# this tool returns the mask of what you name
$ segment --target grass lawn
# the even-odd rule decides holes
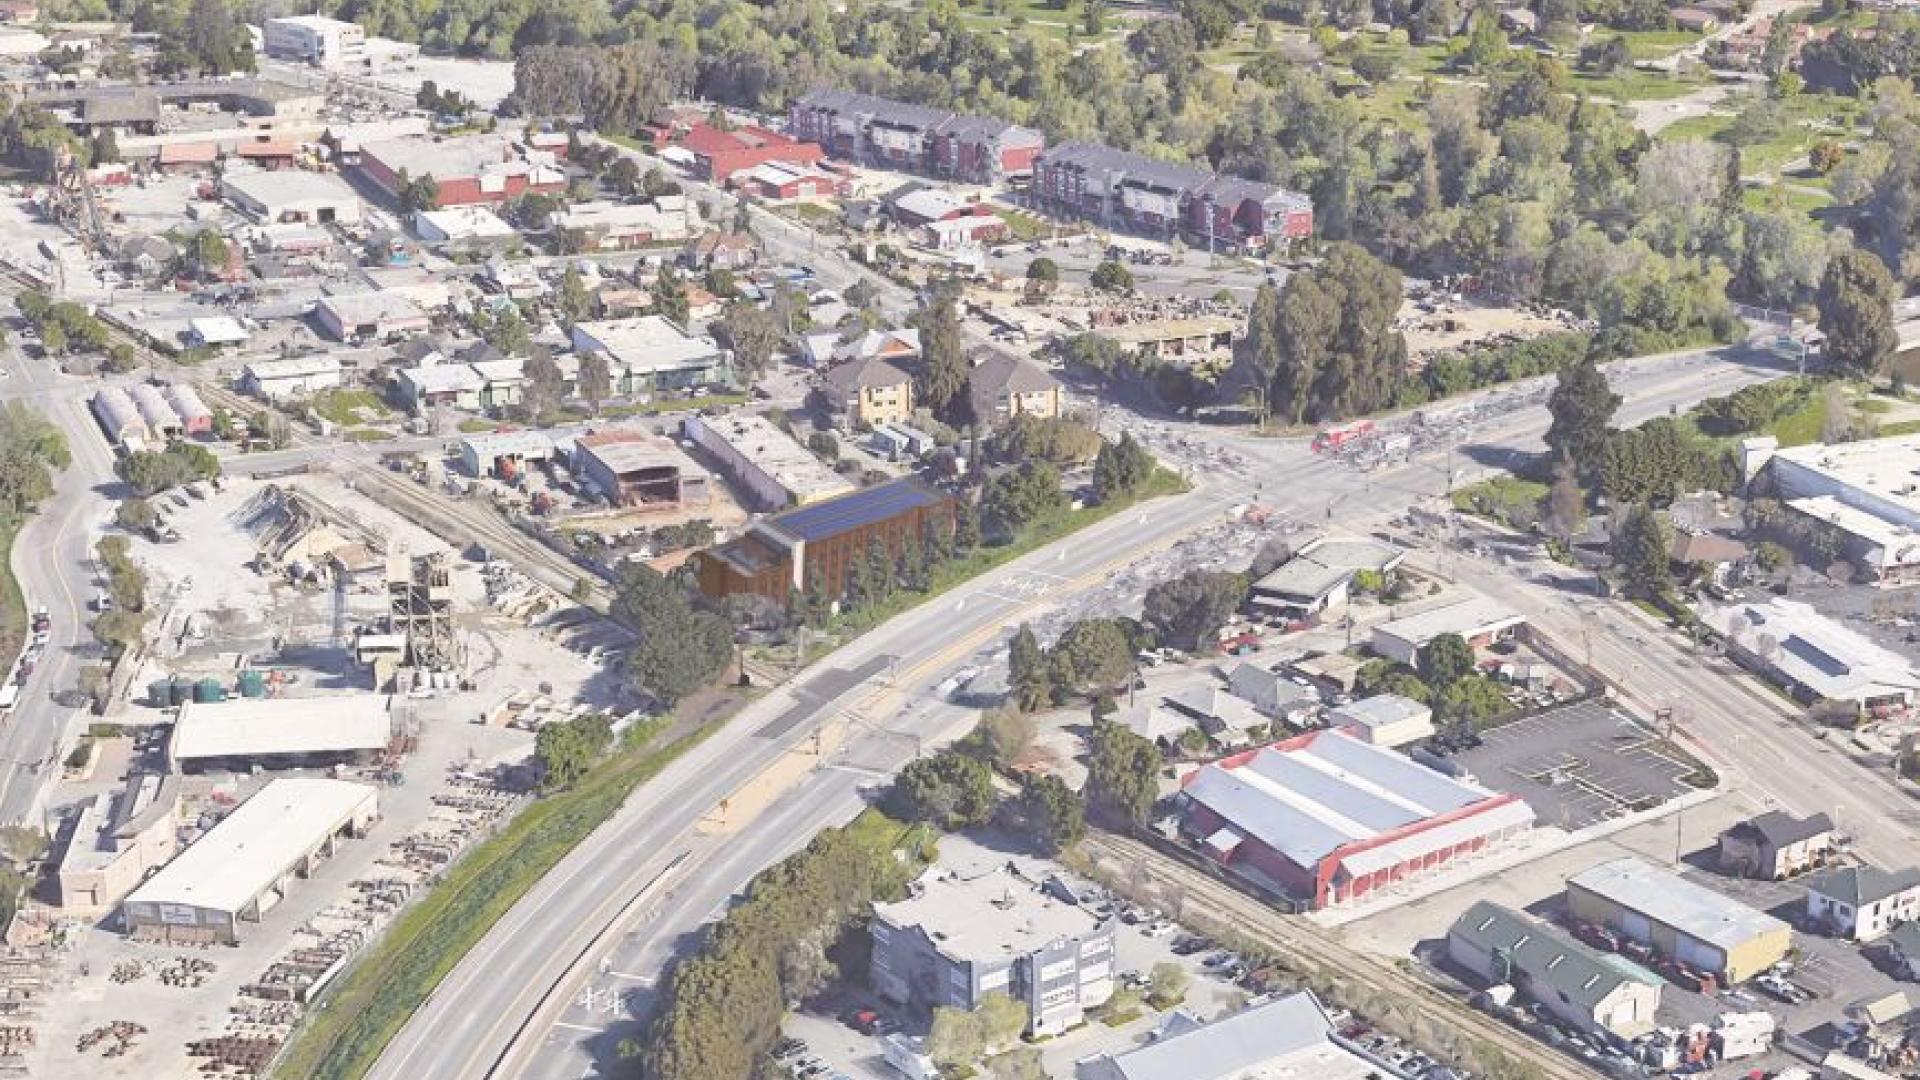
[[[1056,230],[1063,235],[1081,231],[1077,228],[1069,228],[1020,210],[996,206],[994,212],[1007,223],[1013,240],[1023,243],[1049,239],[1055,235]]]
[[[311,1080],[342,1080],[363,1076],[401,1027],[451,969],[522,896],[571,849],[617,810],[632,790],[724,724],[721,717],[662,747],[639,746],[616,754],[595,767],[577,787],[537,800],[515,816],[500,832],[472,849],[387,931],[307,1014],[274,1074]]]
[[[838,225],[840,218],[838,212],[829,207],[810,202],[795,202],[783,208],[801,222],[812,227],[833,226]]]
[[[1703,35],[1693,32],[1680,30],[1623,31],[1616,35],[1625,38],[1630,54],[1635,61],[1659,59],[1674,54],[1699,42]]]
[[[0,552],[7,556],[7,562],[0,566],[0,662],[9,666],[18,655],[24,643],[27,620],[27,613],[20,584],[14,575],[10,563],[11,549],[22,523],[0,524]]]
[[[1800,446],[1818,442],[1827,416],[1825,394],[1815,391],[1801,407],[1785,414],[1768,427],[1767,433],[1779,439],[1781,447]]]
[[[459,431],[463,433],[473,433],[492,432],[499,426],[497,422],[481,418],[465,418],[460,420],[457,426]]]
[[[1599,97],[1607,97],[1624,102],[1669,100],[1685,96],[1701,89],[1703,84],[1685,80],[1663,73],[1635,70],[1607,76],[1590,73],[1574,73],[1571,78],[1573,90]]]
[[[1732,123],[1732,116],[1724,114],[1710,113],[1705,115],[1680,119],[1662,128],[1656,137],[1663,140],[1715,139]]]
[[[1474,514],[1521,527],[1538,519],[1549,492],[1547,484],[1508,475],[1496,476],[1477,484],[1454,490],[1450,497],[1455,508],[1461,512]]]
[[[343,436],[347,441],[365,443],[390,441],[396,438],[395,433],[381,429],[364,427],[347,430]]]
[[[311,406],[314,413],[339,426],[348,427],[391,415],[391,410],[379,396],[368,390],[339,388],[322,391],[314,396]]]
[[[1776,203],[1790,210],[1808,214],[1832,206],[1834,201],[1831,195],[1823,192],[1807,190],[1797,187],[1780,186],[1768,188],[1747,188],[1743,194],[1743,202],[1748,208],[1760,211],[1770,211]]]
[[[600,412],[601,416],[612,418],[640,415],[655,415],[673,412],[694,411],[709,407],[731,407],[745,404],[749,399],[747,394],[713,395],[690,398],[678,398],[604,407]]]

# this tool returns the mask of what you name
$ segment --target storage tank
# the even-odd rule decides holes
[[[175,704],[172,696],[173,679],[163,677],[149,683],[147,699],[152,706],[163,708]]]
[[[227,694],[224,686],[219,679],[207,676],[194,685],[193,697],[196,702],[203,703],[215,703],[225,701]]]
[[[190,678],[183,676],[177,676],[172,679],[169,697],[170,704],[176,706],[184,704],[192,698],[194,693],[194,683]]]
[[[257,669],[248,669],[239,674],[237,682],[238,693],[244,698],[256,699],[265,697],[267,688],[265,675]]]

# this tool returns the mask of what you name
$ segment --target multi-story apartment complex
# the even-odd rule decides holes
[[[820,144],[830,155],[975,183],[1022,183],[1032,174],[1033,164],[1046,144],[1040,132],[991,117],[970,116],[844,90],[818,89],[795,101],[789,115],[792,136]]]
[[[1035,162],[1031,194],[1036,205],[1119,228],[1150,235],[1179,236],[1214,250],[1264,251],[1312,236],[1314,210],[1308,196],[1268,184],[1192,166],[1168,162],[1090,142],[1070,142],[1046,150]]]

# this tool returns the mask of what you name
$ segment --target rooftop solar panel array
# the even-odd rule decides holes
[[[919,507],[937,505],[948,496],[915,479],[902,479],[879,485],[774,516],[769,522],[782,532],[808,542],[824,540],[861,527],[895,517]]]

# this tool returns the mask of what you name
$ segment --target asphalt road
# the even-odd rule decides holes
[[[24,688],[13,715],[0,726],[0,823],[45,827],[43,799],[70,740],[83,730],[88,718],[85,712],[57,704],[54,694],[74,688],[79,669],[95,656],[88,606],[94,589],[93,545],[114,504],[99,493],[102,486],[114,484],[113,457],[87,411],[84,397],[90,384],[65,376],[9,347],[5,367],[8,374],[0,383],[0,400],[25,403],[44,414],[64,431],[73,463],[56,478],[55,493],[21,531],[10,554],[11,567],[22,588],[28,609],[45,604],[52,618],[51,640]]]
[[[1195,492],[1126,514],[1009,565],[888,624],[821,662],[824,669],[852,669],[873,657],[896,654],[899,677],[890,691],[875,680],[833,697],[826,708],[776,739],[755,733],[794,704],[796,689],[776,691],[638,792],[618,816],[566,859],[451,974],[372,1070],[377,1078],[581,1077],[612,1055],[637,989],[643,996],[679,947],[760,869],[858,808],[861,788],[882,781],[918,750],[964,732],[975,715],[935,699],[929,689],[1012,626],[1104,582],[1113,568],[1220,516],[1228,506],[1254,498],[1311,522],[1322,517],[1331,492],[1339,524],[1359,526],[1440,494],[1446,480],[1445,452],[1366,474],[1313,456],[1299,439],[1265,439],[1207,434],[1257,463],[1249,475],[1237,476],[1188,466],[1204,483]],[[1700,356],[1621,365],[1616,383],[1631,400],[1626,418],[1655,414],[1775,373]],[[1539,443],[1545,411],[1536,407],[1471,433],[1478,460],[1458,467],[1457,483]],[[785,757],[798,775],[785,795],[748,824],[714,821],[715,807],[749,778]],[[852,721],[852,735],[820,760],[809,755],[813,730],[835,718]],[[995,588],[1038,573],[1055,583],[1035,599],[1015,601]],[[670,863],[684,855],[676,870],[630,909],[627,904]],[[801,688],[830,674],[817,668]]]

